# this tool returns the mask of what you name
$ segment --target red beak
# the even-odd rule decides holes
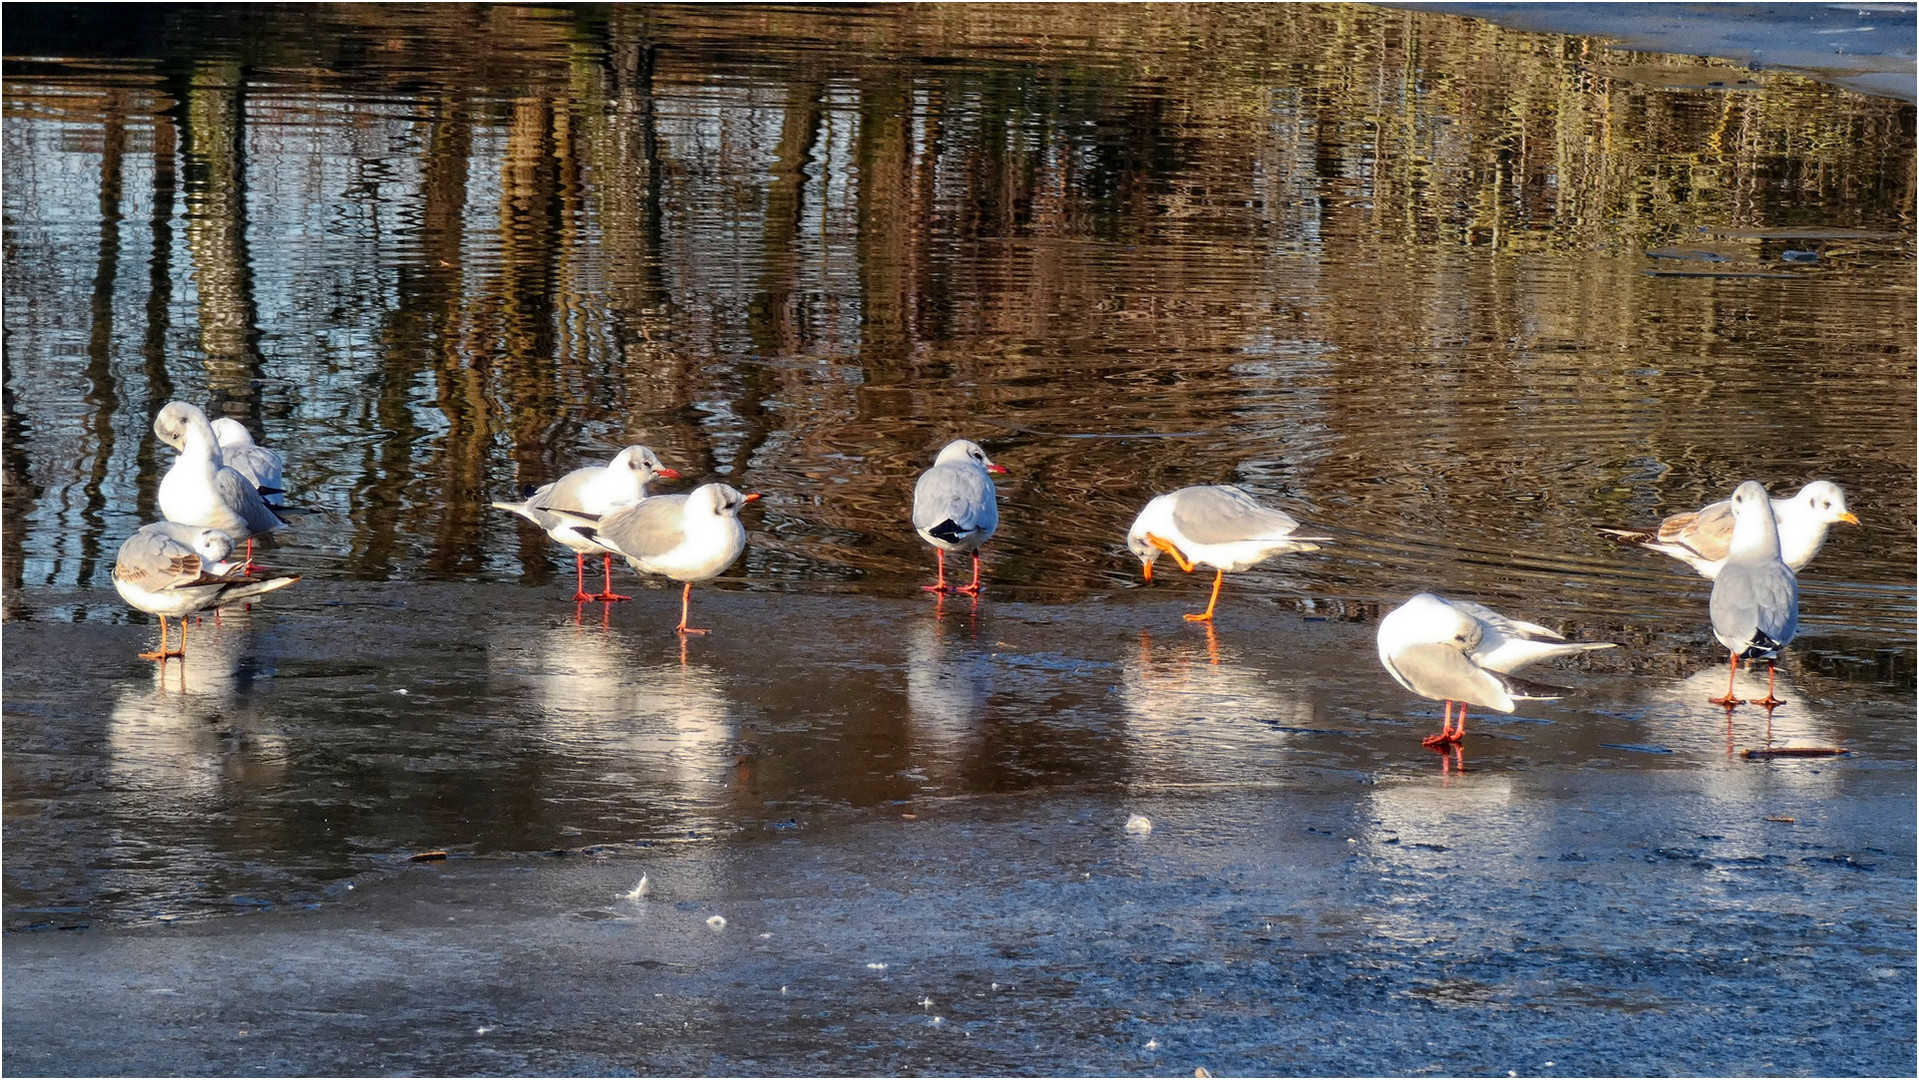
[[[992,474],[1007,474],[1011,471],[1004,466],[995,463],[986,465],[987,471]]]
[[[683,476],[678,470],[664,467],[656,471],[656,476],[671,479],[679,479]]]

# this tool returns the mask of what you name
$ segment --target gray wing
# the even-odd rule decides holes
[[[249,533],[264,534],[282,527],[286,523],[267,506],[256,487],[237,471],[230,467],[223,467],[217,470],[214,481],[215,490],[221,502],[231,508],[244,522]]]
[[[114,574],[119,578],[147,592],[156,593],[217,579],[206,573],[201,556],[189,545],[173,535],[173,530],[147,527],[137,531],[122,544],[116,559]]]
[[[921,475],[915,486],[912,520],[916,529],[924,531],[935,529],[950,520],[960,534],[996,530],[998,517],[995,494],[984,472],[974,468],[941,466],[930,469]]]
[[[574,470],[555,481],[538,489],[527,501],[528,505],[537,510],[555,507],[566,509],[582,509],[584,501],[579,493],[604,467],[589,467]]]
[[[1289,538],[1301,524],[1285,512],[1263,506],[1238,489],[1220,486],[1186,488],[1177,494],[1172,514],[1175,525],[1186,538],[1198,544],[1225,544],[1253,540],[1280,540]]]
[[[1386,666],[1390,674],[1404,686],[1422,696],[1436,700],[1464,701],[1470,704],[1511,712],[1512,703],[1506,682],[1477,666],[1454,646],[1447,644],[1426,644],[1405,647],[1392,654]]]
[[[604,515],[596,528],[599,543],[633,559],[645,560],[663,555],[679,546],[685,538],[684,509],[688,497],[685,493],[650,497]]]
[[[1755,650],[1769,654],[1792,639],[1796,632],[1797,614],[1796,578],[1782,562],[1771,560],[1757,564],[1729,561],[1715,581],[1709,604],[1714,636],[1731,651],[1742,654]]]
[[[1464,611],[1489,627],[1507,636],[1537,640],[1560,642],[1565,640],[1563,636],[1544,626],[1509,618],[1483,605],[1468,601],[1449,601],[1453,607]]]
[[[232,447],[221,447],[222,462],[234,469],[257,487],[282,488],[284,459],[277,452],[251,444]]]

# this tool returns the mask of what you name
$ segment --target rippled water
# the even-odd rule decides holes
[[[1802,626],[1781,675],[1812,700],[1797,735],[1910,759],[1915,582],[1914,108],[1800,79],[1425,13],[1342,6],[535,9],[401,6],[142,8],[112,27],[9,10],[4,125],[7,925],[200,914],[308,899],[419,847],[509,853],[628,840],[708,842],[816,813],[1068,785],[1253,784],[1273,760],[1368,774],[1434,766],[1412,740],[1424,718],[1370,660],[1372,616],[1427,587],[1630,646],[1593,659],[1583,730],[1493,752],[1496,770],[1583,769],[1646,741],[1703,755],[1717,777],[1732,735],[1674,704],[1723,659],[1704,627],[1708,585],[1668,559],[1612,547],[1592,525],[1650,523],[1761,478],[1778,494],[1816,477],[1842,483],[1863,525],[1839,528],[1802,582]],[[292,499],[317,511],[264,559],[307,580],[219,630],[198,630],[170,686],[134,659],[151,623],[119,602],[108,577],[119,540],[151,518],[168,454],[147,426],[176,397],[240,419],[287,455]],[[724,627],[688,652],[655,636],[663,594],[573,619],[568,553],[487,503],[635,442],[687,474],[761,491],[744,560],[707,594]],[[1204,600],[1199,576],[1141,587],[1122,535],[1150,495],[1191,483],[1239,483],[1337,539],[1230,580],[1209,648],[1173,615]],[[913,477],[952,436],[971,436],[1007,467],[983,615],[913,608],[933,561],[906,521]],[[1699,70],[1737,74],[1731,89],[1699,89]]]

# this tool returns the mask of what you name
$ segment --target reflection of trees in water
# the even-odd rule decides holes
[[[319,502],[351,516],[339,553],[356,575],[485,573],[489,549],[519,543],[518,562],[549,574],[548,545],[483,512],[487,498],[645,441],[690,474],[749,469],[772,491],[825,492],[817,507],[769,500],[769,515],[801,518],[812,544],[748,554],[754,573],[809,559],[811,572],[851,574],[916,565],[917,546],[894,512],[930,447],[1020,413],[1068,430],[1203,432],[1169,459],[1136,442],[1022,439],[1020,500],[1080,506],[1103,529],[1155,488],[1239,477],[1285,494],[1309,487],[1344,510],[1383,489],[1377,528],[1426,527],[1436,510],[1522,492],[1616,489],[1621,450],[1589,451],[1565,473],[1547,471],[1539,446],[1661,393],[1634,354],[1739,347],[1739,327],[1762,309],[1794,307],[1827,354],[1885,350],[1882,326],[1912,322],[1909,294],[1880,320],[1806,295],[1803,280],[1725,291],[1646,277],[1643,248],[1700,242],[1695,230],[1894,222],[1912,197],[1910,109],[1769,75],[1759,90],[1701,95],[1617,80],[1587,39],[1519,34],[1462,18],[1339,6],[794,11],[337,7],[286,20],[220,8],[178,11],[171,39],[204,43],[174,101],[150,92],[40,99],[53,116],[103,127],[110,152],[130,129],[138,168],[102,169],[102,204],[152,198],[153,248],[114,254],[119,211],[103,213],[101,258],[150,258],[142,371],[106,347],[86,407],[141,437],[99,441],[76,485],[153,471],[144,417],[164,395],[212,396],[309,443]],[[1003,581],[1104,585],[1113,567],[1034,526],[1003,537]],[[192,369],[164,365],[175,153],[194,282]],[[1822,447],[1856,435],[1856,415],[1788,417],[1760,382],[1735,369],[1705,379],[1722,404],[1797,423]],[[1717,470],[1676,412],[1623,437],[1648,472]],[[1572,524],[1561,498],[1495,541],[1549,548]],[[1719,257],[1776,269],[1781,240],[1742,234],[1715,237]],[[89,537],[120,524],[96,514],[64,528]],[[1651,488],[1639,483],[1619,509],[1650,510]],[[29,197],[55,199],[32,174],[13,181]],[[9,96],[34,101],[38,88],[21,76]]]

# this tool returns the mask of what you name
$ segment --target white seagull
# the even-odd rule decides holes
[[[1733,503],[1721,500],[1694,512],[1676,513],[1649,529],[1598,526],[1596,531],[1624,545],[1640,547],[1684,561],[1702,576],[1714,580],[1727,560],[1734,530]],[[1831,481],[1815,481],[1804,486],[1791,498],[1770,500],[1784,563],[1796,573],[1808,565],[1824,544],[1831,524],[1839,522],[1858,525],[1859,518],[1849,510],[1843,490]]]
[[[154,430],[165,440],[167,431],[180,430],[180,454],[160,483],[158,505],[167,522],[218,529],[234,540],[247,540],[247,566],[251,570],[251,537],[282,528],[288,523],[265,502],[256,486],[237,470],[225,464],[211,425],[199,407],[178,400],[165,406],[154,422]]]
[[[300,580],[298,576],[255,577],[225,562],[233,547],[232,537],[217,529],[165,521],[145,525],[121,544],[111,577],[118,592],[129,605],[160,617],[161,643],[158,651],[140,654],[140,659],[163,659],[184,655],[187,631],[184,615],[209,607],[233,603],[282,588]],[[180,649],[168,651],[166,620],[169,615],[181,618]]]
[[[256,486],[266,504],[277,507],[284,504],[283,483],[284,459],[279,452],[258,445],[244,424],[227,417],[211,419],[210,425],[223,463],[233,468]],[[183,411],[164,409],[154,419],[153,430],[162,441],[176,450],[182,450],[187,423]]]
[[[963,438],[949,443],[940,451],[933,466],[920,476],[915,486],[912,521],[918,534],[936,549],[938,560],[938,581],[922,589],[939,593],[951,592],[978,595],[980,588],[980,558],[977,549],[997,531],[998,519],[996,492],[990,474],[1005,474],[1009,470],[990,461],[982,447]],[[973,580],[969,586],[948,586],[944,576],[944,554],[949,551],[973,553]]]
[[[645,499],[647,485],[656,478],[679,479],[679,471],[666,467],[652,450],[639,444],[624,448],[608,465],[579,468],[544,486],[524,490],[522,502],[493,502],[491,506],[518,514],[542,528],[550,537],[576,553],[576,602],[626,600],[631,598],[614,592],[611,585],[611,555],[604,546],[583,538],[569,523],[548,510],[555,508],[598,517]],[[604,583],[601,593],[591,595],[584,590],[584,557],[596,553],[602,555]]]
[[[1378,653],[1383,666],[1400,684],[1418,695],[1447,703],[1441,734],[1425,738],[1422,745],[1438,747],[1462,741],[1468,703],[1508,713],[1514,711],[1516,700],[1551,700],[1565,692],[1561,688],[1518,678],[1511,673],[1547,658],[1617,646],[1608,642],[1570,642],[1546,627],[1507,618],[1479,604],[1446,600],[1430,593],[1419,593],[1381,619],[1377,634]],[[1459,702],[1458,727],[1452,726],[1452,703]]]
[[[1781,555],[1781,530],[1763,487],[1758,481],[1741,482],[1729,502],[1734,519],[1728,554],[1714,580],[1709,607],[1715,638],[1730,650],[1728,687],[1725,696],[1708,700],[1731,709],[1739,703],[1731,694],[1739,658],[1774,660],[1795,635],[1797,620],[1796,575]],[[1773,694],[1775,672],[1769,671],[1768,696],[1749,702],[1770,708],[1782,703]]]
[[[558,508],[549,510],[577,536],[605,550],[624,556],[635,570],[684,582],[681,619],[675,631],[683,635],[708,633],[687,625],[691,583],[716,577],[737,559],[745,547],[745,531],[738,518],[741,508],[761,497],[759,493],[745,494],[724,483],[708,483],[685,494],[653,496],[598,517]]]
[[[1188,487],[1152,499],[1135,519],[1127,538],[1128,547],[1141,561],[1145,580],[1151,582],[1154,564],[1162,553],[1170,555],[1185,573],[1202,564],[1216,568],[1216,577],[1208,607],[1201,613],[1185,615],[1187,621],[1204,622],[1212,619],[1225,572],[1241,572],[1271,556],[1317,550],[1319,542],[1331,541],[1329,537],[1296,536],[1300,523],[1284,512],[1261,505],[1240,488],[1209,485]]]

